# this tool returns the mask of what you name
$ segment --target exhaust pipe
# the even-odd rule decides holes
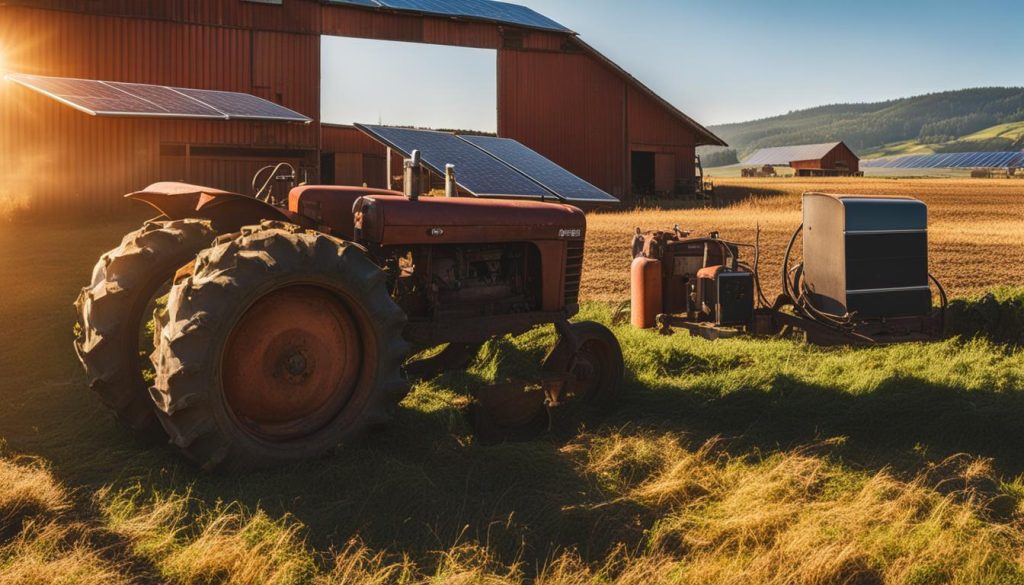
[[[404,160],[403,168],[404,172],[403,183],[405,197],[411,201],[417,201],[422,193],[422,187],[421,156],[419,150],[413,150],[410,158]]]

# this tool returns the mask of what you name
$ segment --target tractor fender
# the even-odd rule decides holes
[[[242,226],[259,224],[262,220],[272,220],[306,224],[300,217],[285,210],[248,196],[213,188],[176,182],[162,182],[151,185],[140,191],[128,194],[126,198],[148,204],[170,220],[190,218],[210,219],[218,233],[237,232]]]

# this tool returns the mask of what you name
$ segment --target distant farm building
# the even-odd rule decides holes
[[[494,50],[497,85],[497,129],[500,136],[515,139],[608,193],[627,200],[633,192],[687,192],[695,188],[695,147],[726,143],[584,42],[572,30],[524,7],[498,2],[398,2],[390,0],[88,0],[0,0],[0,50],[9,74],[139,84],[249,94],[300,113],[308,123],[277,119],[142,113],[137,99],[119,93],[169,91],[111,83],[91,113],[72,110],[59,92],[37,92],[0,76],[0,153],[10,174],[3,188],[42,208],[120,209],[120,195],[161,180],[180,180],[248,193],[253,172],[268,164],[287,160],[310,182],[334,182],[384,187],[388,176],[401,173],[400,156],[387,169],[387,149],[353,127],[324,124],[321,119],[321,36],[336,36]],[[401,90],[384,70],[378,79],[354,80],[366,84],[366,100],[373,100],[374,93]],[[189,102],[191,110],[206,110]]]
[[[743,161],[743,165],[755,165],[788,166],[793,168],[797,176],[857,176],[861,174],[859,157],[843,142],[790,146],[766,148],[759,150]]]

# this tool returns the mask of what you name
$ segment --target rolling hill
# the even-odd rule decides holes
[[[712,131],[724,139],[742,157],[759,148],[784,145],[817,143],[842,140],[864,157],[901,154],[919,154],[938,152],[1015,150],[1024,148],[1024,87],[968,89],[938,93],[874,103],[827,105],[758,120],[709,127]]]

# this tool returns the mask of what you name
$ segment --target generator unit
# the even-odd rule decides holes
[[[642,233],[638,227],[634,236],[630,314],[633,325],[639,328],[657,327],[665,335],[676,326],[712,340],[739,334],[769,335],[802,331],[808,341],[821,344],[880,343],[934,339],[943,335],[946,298],[941,286],[928,272],[927,206],[921,201],[908,197],[838,195],[812,192],[803,194],[803,223],[792,235],[783,258],[781,293],[772,303],[764,294],[759,273],[760,237],[752,244],[726,242],[715,231],[704,238],[692,238],[680,229]],[[740,259],[740,248],[753,249],[753,262],[747,263]],[[933,287],[938,294],[939,306],[933,307]],[[802,233],[802,262],[797,244]]]
[[[863,319],[875,319],[926,316],[932,311],[932,295],[929,283],[928,264],[927,207],[923,202],[907,197],[850,196],[806,192],[803,196],[803,283],[811,303],[817,310],[834,315],[854,314]]]

